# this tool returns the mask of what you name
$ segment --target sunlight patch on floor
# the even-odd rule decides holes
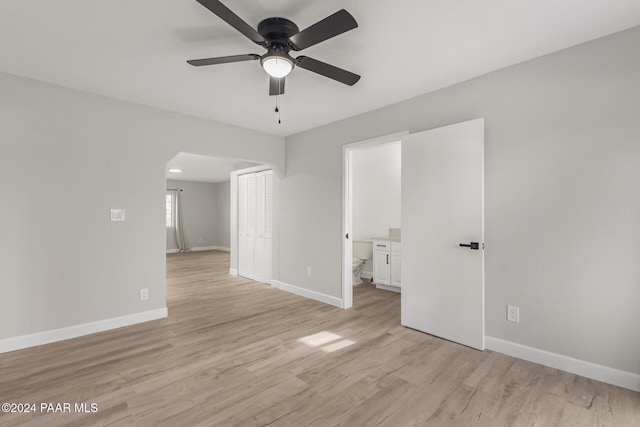
[[[345,338],[339,335],[327,331],[323,331],[318,333],[299,338],[298,341],[303,343],[311,347],[320,347],[321,350],[328,353],[347,347],[356,343],[353,341]]]
[[[348,339],[345,339],[338,341],[325,346],[321,347],[321,350],[328,353],[347,347],[355,343],[354,341]]]

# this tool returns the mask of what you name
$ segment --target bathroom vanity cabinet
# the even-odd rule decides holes
[[[374,253],[373,260],[373,281],[377,288],[398,292],[401,290],[401,241],[374,239],[373,244]]]

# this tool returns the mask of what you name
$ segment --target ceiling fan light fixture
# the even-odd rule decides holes
[[[292,60],[286,56],[275,53],[268,52],[262,59],[261,64],[263,68],[271,77],[278,78],[283,78],[287,76],[292,70],[294,65]]]

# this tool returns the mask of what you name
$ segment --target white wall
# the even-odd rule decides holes
[[[352,203],[353,227],[354,239],[369,239],[376,236],[384,236],[388,234],[388,228],[401,228],[401,142],[397,142],[353,151],[352,163],[352,188],[353,192]]]
[[[0,179],[5,184],[0,221],[5,226],[0,247],[0,345],[3,339],[165,308],[165,164],[179,152],[225,157],[272,164],[276,171],[284,171],[284,142],[280,137],[120,101],[5,74],[0,74],[0,157],[3,161]],[[110,208],[126,208],[126,222],[110,222]],[[150,300],[139,302],[139,288],[149,288]]]
[[[415,132],[482,117],[486,120],[485,172],[486,188],[486,332],[490,336],[633,373],[640,373],[640,341],[638,337],[640,289],[640,119],[640,27],[501,70],[445,89],[286,138],[287,172],[280,184],[280,222],[288,226],[280,228],[280,281],[338,298],[341,294],[342,145],[404,130]],[[520,306],[520,324],[506,322],[505,305]],[[313,266],[314,275],[307,278],[304,266]]]

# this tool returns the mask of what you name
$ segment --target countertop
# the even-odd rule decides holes
[[[387,236],[381,236],[371,237],[372,240],[381,240],[395,242],[401,242],[401,238],[400,237],[385,235]]]

